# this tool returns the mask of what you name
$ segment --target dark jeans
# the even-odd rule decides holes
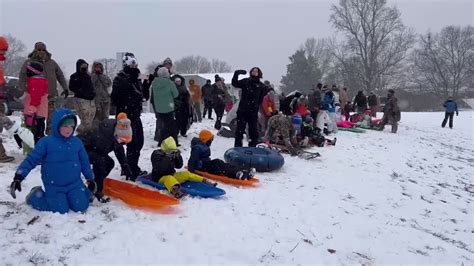
[[[237,111],[237,127],[235,136],[235,140],[234,147],[242,147],[243,145],[242,143],[244,132],[245,134],[246,126],[248,123],[249,133],[249,142],[248,147],[255,147],[258,143],[258,112],[247,112]]]
[[[202,115],[203,119],[206,115],[206,112],[208,112],[208,118],[211,119],[212,117],[212,100],[206,100],[205,98],[204,102],[204,106],[203,117]]]
[[[226,176],[230,178],[237,178],[236,175],[239,170],[240,172],[240,168],[227,163],[219,159],[212,159],[214,160],[204,161],[203,164],[202,168],[198,170],[207,172],[213,174],[218,175],[222,175]]]
[[[35,117],[34,120],[34,126],[30,128],[33,134],[35,144],[43,137],[45,136],[46,123],[46,119],[43,117]]]
[[[214,105],[214,110],[216,114],[216,121],[214,127],[215,129],[219,130],[221,127],[221,120],[222,120],[225,108],[225,106],[224,104]]]
[[[140,118],[131,121],[132,135],[132,140],[127,146],[127,157],[129,165],[134,176],[138,176],[140,174],[141,170],[138,164],[139,159],[141,150],[144,144],[144,138],[143,127],[142,122]]]
[[[161,125],[159,137],[159,141],[158,145],[161,145],[161,142],[165,139],[171,136],[175,139],[176,144],[178,144],[178,141],[176,131],[176,127],[174,115],[174,112],[171,112],[167,113],[158,113],[158,117],[160,121]]]
[[[176,111],[175,115],[176,127],[176,136],[179,134],[183,135],[182,136],[186,135],[186,134],[188,127],[189,120],[189,116],[187,112],[184,112]]]
[[[442,123],[442,124],[443,129],[445,127],[449,117],[449,127],[452,128],[453,128],[453,122],[454,112],[446,112],[445,115],[445,117]]]
[[[93,151],[88,152],[89,160],[92,165],[92,167],[94,175],[94,179],[96,183],[97,187],[97,191],[98,193],[102,192],[104,179],[109,175],[114,166],[114,161],[110,156],[106,155],[102,155]]]

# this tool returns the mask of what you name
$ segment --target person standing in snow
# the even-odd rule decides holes
[[[131,142],[127,144],[127,159],[132,171],[133,176],[138,176],[145,175],[147,171],[142,171],[138,165],[141,150],[144,144],[144,138],[143,127],[141,119],[142,103],[144,99],[142,84],[139,79],[140,71],[138,68],[138,63],[133,53],[126,52],[122,60],[123,66],[123,70],[119,72],[113,81],[111,99],[116,108],[116,113],[126,113],[128,118],[131,120],[131,126],[133,134],[133,138]]]
[[[273,114],[274,116],[277,112],[278,113],[277,109],[275,105],[275,91],[271,88],[270,88],[265,96],[264,96],[260,110],[259,122],[260,126],[260,134],[258,135],[264,135],[265,133],[268,121]]]
[[[204,105],[203,118],[205,117],[207,112],[208,112],[208,119],[212,120],[212,112],[213,106],[212,99],[213,101],[212,89],[211,80],[207,80],[205,85],[202,88],[202,98],[204,102]]]
[[[41,165],[41,177],[44,188],[44,192],[41,186],[33,187],[26,198],[26,203],[36,209],[42,211],[47,211],[58,212],[62,214],[72,210],[76,212],[85,212],[89,206],[91,195],[91,191],[95,191],[95,183],[93,174],[86,151],[81,141],[76,137],[73,134],[77,124],[77,118],[70,109],[60,108],[53,113],[51,130],[52,134],[41,139],[30,154],[22,162],[15,173],[14,179],[10,186],[10,194],[16,199],[16,191],[21,191],[21,183],[27,176],[37,165]],[[81,173],[86,177],[89,189],[85,185],[81,177]]]
[[[81,123],[77,130],[79,132],[92,126],[96,111],[96,108],[94,99],[96,95],[94,87],[92,81],[91,76],[88,71],[88,64],[84,59],[79,59],[76,63],[76,72],[70,76],[69,89],[74,92],[75,102],[75,110],[81,120]]]
[[[442,123],[442,128],[444,128],[449,118],[449,128],[452,129],[453,127],[453,122],[454,112],[456,112],[456,116],[458,116],[458,110],[457,103],[452,99],[454,98],[450,96],[444,103],[443,106],[445,109],[445,117]]]
[[[221,127],[221,121],[224,114],[226,96],[225,87],[223,83],[221,78],[217,75],[215,75],[215,82],[212,86],[212,97],[213,95],[212,102],[213,108],[216,114],[216,121],[214,127],[215,129],[219,130]]]
[[[27,59],[22,66],[19,75],[19,79],[18,86],[20,91],[25,92],[26,90],[27,75],[26,74],[27,70],[27,66],[30,61],[38,61],[43,63],[44,70],[44,74],[48,81],[48,112],[46,128],[46,132],[48,135],[50,131],[51,123],[50,118],[52,113],[58,106],[58,96],[57,83],[59,83],[64,91],[60,94],[66,98],[69,94],[68,86],[63,73],[57,62],[50,57],[52,57],[51,53],[47,50],[46,45],[42,42],[37,42],[34,46],[34,50],[29,54]]]
[[[337,133],[336,114],[335,105],[334,94],[332,90],[329,90],[325,85],[323,88],[323,93],[324,93],[321,110],[327,113],[327,114],[329,118],[329,122],[327,128],[328,132],[333,133]]]
[[[263,75],[259,67],[253,67],[250,71],[250,77],[239,80],[238,75],[244,75],[248,72],[244,70],[235,70],[232,80],[232,86],[241,89],[241,97],[237,111],[237,127],[235,135],[235,140],[234,147],[242,147],[243,145],[242,141],[247,125],[249,129],[249,147],[255,147],[258,143],[258,111],[263,101],[263,99],[266,93],[266,86],[260,81]]]
[[[244,180],[253,178],[256,172],[256,168],[243,168],[231,165],[219,159],[210,159],[211,155],[210,147],[213,141],[214,137],[213,133],[208,130],[204,129],[200,131],[198,138],[193,138],[191,142],[191,153],[190,157],[188,161],[188,167],[189,171],[193,172],[197,170],[206,172],[217,175],[223,175],[231,178]]]
[[[3,67],[3,63],[5,60],[5,54],[7,51],[9,47],[7,40],[2,36],[0,36],[0,90],[3,92],[5,83]],[[0,97],[0,133],[3,129],[3,127],[6,122],[9,122],[9,120],[5,115],[6,111],[5,109],[6,105],[4,104],[3,99],[4,98]],[[14,157],[10,156],[7,155],[5,149],[3,145],[2,137],[0,135],[0,163],[5,163],[10,162],[14,160]]]
[[[130,143],[132,140],[132,135],[131,122],[125,113],[119,113],[116,119],[106,119],[96,124],[91,128],[86,129],[77,136],[82,142],[87,152],[90,162],[93,166],[94,180],[98,186],[94,196],[101,202],[105,203],[111,200],[103,195],[103,183],[105,178],[107,178],[114,166],[114,161],[108,154],[113,151],[121,167],[122,172],[126,177],[127,180],[135,181],[136,176],[134,176],[128,163],[123,145]]]
[[[196,122],[201,122],[202,120],[201,107],[201,101],[202,95],[200,86],[196,84],[195,83],[194,79],[190,79],[189,82],[189,88],[191,96],[193,107],[195,111],[195,117],[193,114],[193,121]]]
[[[102,62],[94,62],[92,66],[92,72],[91,77],[92,81],[96,94],[95,101],[96,111],[94,119],[96,121],[102,121],[109,118],[110,112],[110,104],[111,102],[109,89],[112,84],[111,78],[104,74],[104,68]]]
[[[175,83],[176,87],[178,91],[178,97],[174,98],[175,114],[175,119],[177,127],[176,130],[177,131],[176,135],[180,134],[180,135],[187,138],[187,130],[189,127],[189,122],[192,121],[192,113],[191,100],[190,95],[186,87],[185,82],[185,78],[180,75],[175,75],[171,78]]]
[[[376,117],[377,111],[378,111],[379,101],[377,96],[372,92],[370,92],[368,98],[367,96],[367,100],[370,112],[372,117]]]
[[[322,88],[323,84],[319,82],[315,88],[314,86],[308,95],[308,108],[311,113],[311,117],[315,120],[316,118],[321,106],[322,96]]]
[[[357,112],[359,114],[364,114],[367,109],[367,98],[364,94],[362,90],[359,90],[357,94],[354,99],[353,107]]]
[[[341,113],[345,118],[346,121],[348,121],[350,116],[350,111],[352,107],[351,107],[348,96],[347,91],[348,90],[347,87],[343,87],[339,94],[339,98],[341,106]]]
[[[391,132],[393,133],[397,133],[398,125],[399,120],[400,122],[401,115],[400,108],[399,110],[398,104],[398,100],[395,96],[394,94],[395,94],[394,90],[390,89],[388,92],[386,103],[384,107],[384,114],[382,119],[381,130],[383,130],[386,124],[390,123],[391,125]]]

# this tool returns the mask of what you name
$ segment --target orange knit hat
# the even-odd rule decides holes
[[[199,134],[199,138],[201,142],[206,143],[210,140],[213,139],[214,135],[211,131],[204,129],[202,130],[201,130]]]

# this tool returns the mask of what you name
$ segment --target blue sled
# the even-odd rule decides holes
[[[181,191],[191,196],[196,196],[204,198],[210,198],[219,197],[225,194],[224,190],[201,182],[188,181],[181,184]],[[136,179],[144,184],[151,186],[159,190],[166,190],[166,188],[163,184],[156,182],[152,181],[150,176],[141,176]]]

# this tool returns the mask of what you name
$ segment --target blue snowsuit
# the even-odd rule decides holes
[[[53,113],[52,118],[51,135],[43,138],[36,144],[34,149],[20,165],[15,173],[25,178],[37,165],[41,165],[41,176],[44,187],[44,191],[39,187],[33,188],[26,200],[27,204],[40,211],[49,211],[63,213],[67,213],[70,209],[77,212],[84,212],[88,207],[91,194],[81,179],[81,171],[87,180],[93,181],[93,174],[86,151],[81,141],[76,137],[72,135],[66,138],[61,135],[59,129],[62,121],[66,119],[73,119],[77,122],[76,117],[70,109],[60,108]]]

